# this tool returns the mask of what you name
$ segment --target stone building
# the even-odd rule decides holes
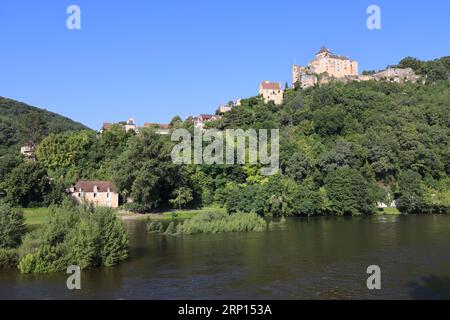
[[[68,192],[76,202],[81,203],[79,204],[86,203],[92,204],[95,206],[117,208],[119,205],[119,196],[115,187],[112,182],[106,181],[79,181],[76,185],[68,189]]]
[[[172,125],[170,124],[151,123],[145,123],[144,126],[144,128],[153,128],[157,134],[164,135],[169,135],[172,129]]]
[[[220,105],[218,109],[218,113],[221,114],[223,114],[231,111],[232,110],[232,106],[230,105]]]
[[[319,82],[318,75],[325,74],[326,77],[339,79],[347,77],[358,77],[358,62],[350,60],[348,57],[341,56],[333,54],[329,49],[322,47],[311,62],[307,66],[303,67],[298,65],[293,64],[292,77],[292,82],[294,86],[298,81],[302,87],[309,87]]]
[[[283,102],[283,97],[284,93],[281,86],[281,83],[266,81],[264,81],[260,84],[259,89],[259,95],[263,98],[265,103],[269,103],[267,102],[272,101],[277,105],[281,105]]]
[[[35,143],[31,141],[29,141],[21,147],[20,152],[23,157],[28,160],[34,160],[35,158]]]

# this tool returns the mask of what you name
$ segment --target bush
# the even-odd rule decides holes
[[[19,259],[17,249],[8,249],[0,248],[0,269],[7,268],[13,268],[17,267],[18,259]]]
[[[211,233],[236,232],[263,231],[266,227],[266,221],[255,213],[235,213],[230,215],[223,213],[218,213],[214,214],[210,213],[204,213],[196,216],[191,219],[184,222],[178,229],[181,233],[188,234]]]
[[[13,209],[9,205],[5,204],[0,204],[0,248],[14,248],[20,245],[22,237],[26,231],[23,214],[21,211]]]
[[[20,261],[19,268],[22,273],[45,273],[61,271],[71,265],[76,265],[83,269],[101,266],[113,266],[128,258],[128,237],[120,221],[111,209],[103,208],[77,207],[67,202],[60,206],[51,208],[48,222],[25,237],[22,245],[19,250]]]

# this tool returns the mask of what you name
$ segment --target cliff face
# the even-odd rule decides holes
[[[386,81],[400,83],[410,82],[415,83],[421,78],[410,68],[388,68],[381,71],[370,75],[346,76],[337,78],[328,75],[327,73],[317,74],[305,71],[301,75],[299,78],[299,82],[302,88],[306,88],[311,87],[317,84],[326,84],[332,81],[338,81],[342,82],[347,83],[351,81],[368,81],[372,80],[377,81]]]

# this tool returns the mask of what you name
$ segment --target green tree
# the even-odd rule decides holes
[[[398,190],[399,190],[397,207],[401,212],[406,213],[423,213],[425,210],[425,204],[424,191],[420,174],[411,170],[409,170],[400,173],[398,185]]]
[[[6,201],[15,206],[27,207],[31,205],[40,205],[44,204],[45,195],[50,192],[51,188],[49,179],[48,179],[46,170],[38,163],[34,162],[24,162],[14,169],[8,177],[4,185],[6,192]]]
[[[176,189],[172,192],[172,196],[175,198],[169,200],[172,205],[176,206],[180,209],[188,204],[193,200],[192,191],[190,188],[185,187],[181,187]]]
[[[338,168],[330,172],[325,179],[325,186],[331,205],[331,212],[338,215],[353,215],[370,214],[374,208],[374,202],[370,194],[366,181],[358,171],[354,169],[344,167],[342,168]]]
[[[25,227],[23,214],[21,211],[14,209],[8,205],[0,203],[0,248],[4,249],[11,248],[15,248],[20,245],[22,237],[25,233],[26,229]]]

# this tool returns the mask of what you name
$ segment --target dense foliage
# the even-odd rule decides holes
[[[265,220],[255,213],[235,213],[231,214],[221,213],[202,213],[177,225],[176,228],[173,221],[171,222],[164,233],[168,235],[183,234],[217,233],[240,232],[261,231],[265,230],[267,224]],[[149,222],[147,225],[147,231],[151,233],[161,232],[162,225],[154,222]]]
[[[49,219],[43,226],[26,235],[19,250],[20,260],[18,267],[22,273],[45,273],[61,271],[72,265],[76,265],[83,269],[101,266],[113,266],[128,258],[128,237],[121,223],[112,210],[104,208],[77,207],[66,201],[62,206],[55,206],[51,208]]]
[[[19,210],[11,208],[9,205],[3,204],[0,203],[0,248],[4,249],[15,248],[20,245],[22,237],[26,231],[25,229],[23,213]]]
[[[261,176],[259,165],[174,165],[170,156],[173,145],[169,136],[158,135],[151,128],[143,129],[137,134],[131,131],[127,133],[121,126],[115,126],[101,134],[85,131],[50,134],[37,146],[36,164],[21,164],[12,158],[3,158],[0,163],[1,189],[6,190],[6,200],[16,205],[29,206],[37,202],[44,204],[61,202],[60,191],[79,179],[112,180],[119,189],[122,200],[130,210],[144,212],[170,207],[182,208],[215,204],[227,208],[229,213],[241,212],[280,216],[329,214],[334,215],[356,215],[373,213],[377,202],[391,203],[395,199],[401,212],[409,213],[448,212],[450,207],[450,150],[449,146],[450,106],[449,57],[426,62],[408,57],[399,63],[398,67],[411,67],[422,77],[417,84],[367,81],[345,83],[335,82],[302,90],[298,88],[286,90],[283,105],[266,104],[259,96],[245,99],[219,120],[207,123],[207,127],[222,130],[231,128],[252,129],[280,129],[280,173],[271,177]],[[175,116],[173,126],[193,130],[192,124]],[[34,186],[27,189],[26,184]]]
[[[17,154],[21,146],[30,140],[34,143],[40,142],[44,137],[50,133],[59,133],[69,131],[75,131],[88,129],[86,127],[69,119],[45,110],[39,109],[13,100],[0,97],[0,159],[8,153]]]
[[[17,248],[21,243],[22,238],[26,230],[22,211],[12,208],[8,205],[0,203],[0,269],[5,268],[12,268],[17,266],[18,256]]]

